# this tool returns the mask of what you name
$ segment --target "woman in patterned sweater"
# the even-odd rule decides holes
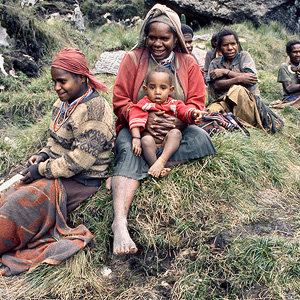
[[[37,154],[32,156],[28,162],[28,168],[21,183],[6,193],[0,200],[0,246],[1,262],[6,266],[2,271],[2,275],[14,275],[22,272],[41,262],[56,264],[80,250],[91,240],[92,235],[87,228],[81,225],[74,229],[67,226],[66,221],[67,213],[75,208],[86,199],[96,192],[107,174],[110,160],[109,155],[115,136],[113,115],[109,105],[95,90],[106,91],[106,87],[90,74],[87,62],[84,55],[77,49],[65,48],[55,58],[52,64],[51,72],[54,88],[60,98],[55,102],[49,131],[50,135],[46,146]]]

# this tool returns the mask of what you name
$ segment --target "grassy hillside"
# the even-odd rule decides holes
[[[283,130],[275,135],[269,135],[250,127],[251,138],[246,138],[237,133],[219,135],[212,138],[218,152],[213,156],[174,168],[171,174],[162,179],[149,178],[144,180],[135,197],[129,216],[130,231],[139,249],[137,255],[120,258],[112,256],[112,198],[103,188],[70,216],[69,222],[75,224],[83,222],[95,235],[95,243],[58,266],[41,265],[32,271],[20,276],[11,278],[1,278],[3,283],[0,295],[3,299],[63,299],[235,299],[300,299],[300,243],[299,158],[300,146],[299,111],[287,108],[277,113],[286,121]],[[0,77],[0,83],[6,82],[10,90],[0,94],[0,170],[3,174],[40,149],[45,142],[52,103],[57,99],[50,79],[49,64],[55,53],[65,46],[76,46],[86,53],[91,69],[102,51],[125,45],[127,50],[135,44],[139,28],[123,29],[114,25],[108,25],[83,32],[74,31],[66,25],[53,21],[41,25],[43,29],[51,32],[56,43],[52,45],[51,56],[45,57],[40,78],[29,79],[20,74],[18,79]],[[285,43],[293,37],[276,23],[255,29],[252,25],[244,23],[233,25],[241,38],[243,49],[249,51],[257,64],[263,101],[267,104],[281,97],[281,87],[276,81],[279,64],[285,60]],[[110,75],[96,75],[99,79],[109,87],[109,94],[103,96],[111,103],[115,77]],[[220,28],[219,23],[200,30],[195,34],[212,33]],[[108,277],[103,277],[100,272],[105,265],[113,271]],[[201,45],[209,48],[209,40]]]

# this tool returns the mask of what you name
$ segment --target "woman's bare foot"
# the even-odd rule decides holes
[[[166,163],[160,156],[153,164],[149,169],[148,174],[152,175],[154,177],[158,177],[162,174],[161,173],[165,166]]]
[[[132,254],[136,253],[138,249],[133,241],[130,236],[127,227],[127,221],[123,222],[118,222],[118,223],[114,221],[112,225],[112,229],[114,234],[113,249],[113,254],[117,255],[118,256],[122,256],[128,254]]]
[[[112,194],[112,182],[111,184],[112,178],[110,177],[108,177],[106,181],[105,187],[107,191],[108,194]]]
[[[161,177],[163,177],[167,175],[171,170],[171,168],[165,168],[161,171],[160,176]]]

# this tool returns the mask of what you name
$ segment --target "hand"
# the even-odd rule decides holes
[[[240,84],[241,84],[245,86],[250,85],[248,86],[252,86],[258,82],[258,79],[256,75],[252,73],[246,72],[242,72],[241,74],[240,72],[239,78]]]
[[[21,180],[23,183],[28,184],[34,181],[34,179],[31,174],[29,169],[28,167],[27,173],[24,174],[24,171],[23,174],[24,176]]]
[[[146,130],[150,132],[150,134],[159,139],[163,140],[166,134],[172,129],[176,128],[175,122],[177,118],[171,116],[167,114],[163,111],[158,111],[160,112],[150,112],[148,118],[148,120],[146,124]]]
[[[134,154],[134,155],[139,156],[140,156],[142,152],[141,141],[140,139],[136,138],[132,138],[132,150]]]
[[[208,112],[202,111],[195,109],[192,113],[192,117],[195,121],[195,124],[199,124],[201,120],[203,115],[207,113]]]
[[[44,157],[40,155],[34,154],[36,155],[31,156],[28,161],[27,164],[29,166],[34,165],[32,164],[37,164],[42,161],[44,161]]]
[[[223,69],[223,68],[221,69],[214,69],[210,74],[210,78],[213,80],[215,80],[226,75],[227,74],[229,70],[227,69]]]

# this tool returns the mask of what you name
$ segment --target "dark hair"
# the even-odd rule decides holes
[[[147,85],[149,81],[149,77],[153,74],[159,72],[165,73],[167,74],[169,78],[169,83],[171,87],[172,85],[172,74],[170,70],[165,67],[159,65],[149,71],[146,76],[145,79],[145,84]]]
[[[220,49],[223,41],[223,37],[225,36],[232,35],[234,36],[236,41],[239,46],[240,44],[239,39],[237,34],[236,31],[228,27],[224,27],[224,28],[220,30],[218,34],[217,45],[218,49]]]
[[[193,29],[189,26],[185,24],[181,24],[181,30],[184,36],[187,35],[191,35],[193,38]]]
[[[286,53],[289,54],[291,53],[292,49],[293,46],[297,44],[300,44],[300,41],[295,39],[288,41],[286,45]]]
[[[213,49],[215,49],[218,42],[218,36],[219,32],[214,32],[216,33],[213,33],[211,40],[211,45]]]
[[[152,23],[147,23],[145,27],[144,31],[146,35],[147,36],[148,36],[150,29],[150,25],[156,22],[150,22]],[[177,34],[176,32],[173,28],[168,25],[170,29],[170,32],[173,34],[174,38],[178,35]],[[160,21],[155,21],[158,22]]]

